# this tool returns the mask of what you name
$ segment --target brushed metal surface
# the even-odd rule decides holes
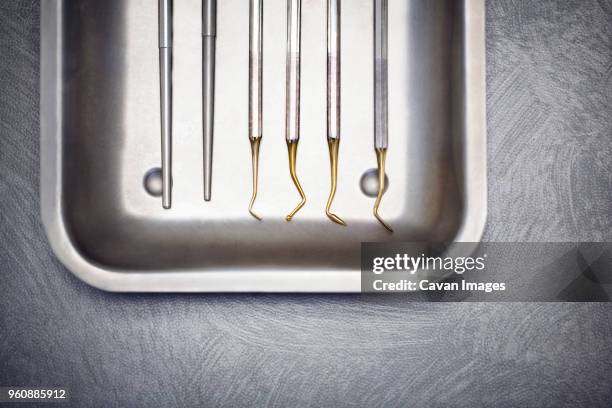
[[[371,0],[348,1],[343,7],[342,130],[344,137],[335,205],[350,227],[341,229],[329,222],[324,213],[329,181],[326,136],[326,3],[310,3],[302,9],[301,138],[297,168],[309,202],[290,225],[283,219],[296,197],[288,176],[286,147],[283,139],[287,2],[282,0],[265,2],[264,117],[258,208],[265,222],[255,222],[246,209],[251,190],[250,150],[244,134],[248,129],[249,10],[240,0],[228,0],[218,4],[215,174],[215,197],[211,203],[202,203],[201,152],[200,35],[200,0],[188,0],[174,3],[173,210],[163,211],[158,200],[144,191],[141,178],[151,168],[159,166],[159,140],[155,136],[159,121],[156,53],[156,3],[152,0],[83,0],[73,1],[51,0],[42,3],[42,212],[50,240],[60,259],[76,274],[97,287],[122,291],[359,291],[360,243],[364,241],[439,240],[479,241],[486,216],[486,170],[484,0],[455,1],[389,0],[389,131],[392,142],[386,161],[390,185],[383,204],[384,215],[397,231],[390,236],[372,217],[373,200],[362,193],[359,182],[362,174],[377,164],[372,150],[373,114],[373,8]]]
[[[41,222],[39,188],[39,1],[15,0],[0,3],[0,192],[0,384],[58,384],[72,389],[72,406],[187,407],[319,406],[352,407],[442,406],[447,407],[609,407],[612,398],[609,380],[612,375],[612,304],[412,304],[401,298],[376,298],[348,295],[129,295],[100,292],[77,280],[54,256]],[[604,74],[612,57],[612,1],[591,0],[520,1],[487,0],[487,58],[489,126],[489,218],[484,239],[500,241],[554,241],[589,240],[612,241],[609,184],[612,123],[609,111],[612,81]]]

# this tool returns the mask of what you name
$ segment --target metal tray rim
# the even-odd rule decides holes
[[[333,270],[309,271],[292,271],[290,275],[272,271],[230,271],[222,270],[205,272],[183,271],[170,273],[162,271],[134,272],[112,270],[86,259],[78,250],[70,237],[62,217],[62,194],[61,171],[62,153],[59,141],[62,133],[61,113],[62,91],[60,77],[62,68],[60,54],[62,37],[60,32],[63,0],[48,0],[41,3],[41,75],[40,84],[41,98],[40,113],[41,133],[40,146],[41,150],[40,177],[41,212],[45,230],[52,249],[60,261],[77,277],[90,285],[102,290],[116,292],[272,292],[355,293],[360,291],[360,271],[337,271]],[[484,0],[465,0],[465,38],[464,79],[467,90],[465,104],[466,113],[465,128],[468,135],[463,152],[466,163],[466,174],[464,194],[465,208],[461,226],[455,238],[454,242],[477,242],[481,240],[487,217],[486,80],[485,61],[485,13]]]

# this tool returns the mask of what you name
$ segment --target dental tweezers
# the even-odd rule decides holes
[[[385,164],[388,145],[388,61],[387,57],[388,37],[388,7],[387,0],[374,0],[374,145],[377,159],[379,183],[377,197],[373,209],[373,213],[376,218],[389,232],[393,232],[392,228],[379,216],[379,208],[385,189]]]
[[[341,0],[327,0],[327,48],[327,140],[329,149],[331,173],[331,187],[325,211],[327,216],[334,222],[341,225],[347,224],[338,216],[331,212],[331,207],[337,188],[337,177],[338,159],[340,140],[341,90],[341,36],[340,32],[341,26],[341,19],[340,15],[341,5]]]
[[[159,0],[158,10],[159,18],[159,46],[160,78],[160,105],[161,127],[162,172],[162,204],[164,209],[171,209],[172,173],[172,0]]]
[[[291,178],[301,197],[301,200],[291,213],[285,217],[287,221],[291,221],[294,216],[306,203],[306,197],[297,176],[296,166],[297,150],[300,134],[300,66],[301,62],[300,58],[301,46],[301,0],[287,0],[287,44],[286,67],[286,141],[288,148],[290,174]]]
[[[253,211],[253,206],[257,195],[258,185],[258,173],[259,149],[263,134],[263,122],[262,124],[263,113],[262,105],[263,85],[263,0],[250,0],[249,23],[249,102],[248,113],[249,117],[248,132],[249,140],[251,145],[253,190],[251,199],[249,205],[249,211],[252,216],[261,221],[261,217]]]
[[[216,0],[203,0],[202,5],[202,81],[203,113],[202,117],[203,123],[203,169],[204,191],[204,201],[211,201],[212,174],[213,138],[214,140],[214,103],[215,81],[215,61],[216,39]]]

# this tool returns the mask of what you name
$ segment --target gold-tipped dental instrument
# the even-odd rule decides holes
[[[251,145],[253,190],[251,199],[249,205],[249,211],[252,216],[261,221],[261,217],[253,211],[253,206],[257,196],[258,184],[258,173],[259,151],[263,129],[262,121],[263,113],[262,104],[263,84],[263,0],[250,0],[249,25],[249,117],[249,140]]]
[[[214,132],[214,114],[215,74],[216,34],[216,26],[217,0],[202,0],[202,105],[203,137],[203,163],[204,201],[211,201],[212,177],[212,167]]]
[[[290,222],[294,216],[306,203],[306,197],[297,176],[296,167],[297,150],[300,133],[300,64],[301,38],[301,0],[287,0],[287,10],[288,14],[287,25],[286,85],[286,140],[288,148],[290,175],[301,197],[301,201],[295,208],[285,219]]]
[[[338,159],[340,140],[341,90],[341,35],[340,31],[341,27],[341,19],[340,14],[341,4],[341,0],[328,0],[327,3],[327,139],[330,157],[331,175],[331,188],[325,210],[328,217],[334,222],[341,225],[346,225],[345,221],[330,211],[337,187],[337,181]]]
[[[393,229],[383,220],[379,214],[379,208],[382,197],[384,193],[385,187],[385,165],[387,149],[385,148],[377,148],[376,152],[378,168],[378,177],[379,187],[377,196],[375,202],[373,212],[374,215],[377,219],[388,231],[392,233]]]
[[[165,210],[171,208],[172,178],[172,0],[159,0],[158,6],[159,26],[159,56],[160,90],[161,143],[162,169],[162,205]]]
[[[374,145],[377,159],[379,183],[377,196],[373,210],[373,214],[378,220],[389,232],[393,232],[392,228],[379,216],[379,208],[385,189],[385,164],[388,145],[388,67],[387,63],[388,25],[388,7],[387,0],[374,0]]]

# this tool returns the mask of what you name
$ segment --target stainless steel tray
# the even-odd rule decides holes
[[[285,0],[265,1],[264,62],[264,137],[261,149],[260,193],[256,207],[265,220],[257,223],[247,212],[250,190],[250,154],[247,136],[248,8],[247,0],[223,0],[218,3],[217,74],[213,202],[202,201],[201,68],[200,0],[175,1],[174,95],[174,160],[173,209],[162,210],[160,199],[149,196],[143,189],[143,174],[160,164],[159,105],[157,30],[157,0],[44,0],[42,6],[41,87],[41,188],[43,221],[55,253],[72,272],[91,285],[110,291],[174,291],[355,292],[360,290],[360,242],[365,241],[480,241],[486,217],[486,157],[484,0],[389,0],[389,148],[387,169],[390,185],[380,210],[396,231],[391,236],[372,216],[373,198],[365,196],[360,187],[361,174],[377,165],[372,145],[373,117],[372,0],[343,1],[342,144],[340,148],[339,187],[333,209],[349,223],[347,228],[332,224],[323,212],[330,183],[325,122],[326,45],[325,36],[325,0],[304,1],[302,28],[302,137],[298,167],[309,202],[290,224],[283,219],[298,198],[289,177],[284,132],[284,90],[286,11]]]

